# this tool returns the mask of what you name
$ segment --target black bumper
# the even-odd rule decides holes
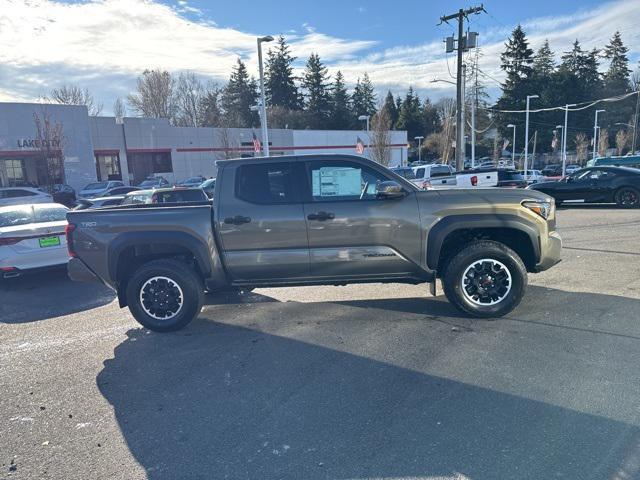
[[[67,264],[67,270],[69,278],[74,281],[81,282],[94,282],[103,283],[84,263],[78,258],[71,258]]]

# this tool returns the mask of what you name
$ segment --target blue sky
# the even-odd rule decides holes
[[[449,83],[431,83],[434,78],[451,79],[449,72],[455,70],[455,57],[445,54],[442,39],[453,32],[454,26],[436,26],[440,15],[451,13],[458,4],[450,1],[300,1],[286,0],[262,2],[245,0],[223,1],[186,0],[0,0],[0,101],[34,101],[67,82],[89,88],[109,114],[116,98],[125,96],[135,88],[135,79],[146,68],[159,68],[175,72],[192,71],[206,80],[223,86],[238,56],[246,62],[252,74],[257,74],[256,35],[284,34],[298,59],[296,69],[299,74],[309,53],[318,53],[333,74],[340,69],[352,86],[366,71],[381,95],[389,91],[403,94],[409,86],[434,99],[454,94]],[[636,69],[640,55],[640,0],[581,1],[539,0],[533,2],[489,0],[484,2],[488,13],[471,17],[470,29],[478,31],[482,55],[480,65],[491,93],[495,94],[502,77],[498,60],[510,31],[520,22],[535,49],[547,38],[558,57],[577,37],[587,49],[604,46],[615,30],[621,30],[624,42],[631,48],[632,69]]]

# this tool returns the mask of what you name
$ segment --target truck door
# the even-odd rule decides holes
[[[417,270],[420,255],[421,233],[416,192],[412,190],[401,198],[387,199],[376,198],[377,183],[392,180],[382,169],[373,168],[370,164],[353,159],[318,160],[305,161],[307,173],[304,212],[307,222],[310,256],[310,270],[313,277],[343,278],[374,277],[379,276],[383,278],[412,276]]]
[[[216,188],[221,188],[216,214],[218,229],[224,252],[225,265],[234,281],[246,281],[271,279],[275,280],[305,277],[309,276],[309,258],[306,223],[298,185],[293,178],[295,165],[290,162],[269,162],[262,160],[255,163],[242,163],[226,166]],[[305,167],[301,164],[296,166],[301,170]]]

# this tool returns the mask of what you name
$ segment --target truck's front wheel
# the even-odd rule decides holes
[[[505,245],[494,241],[485,240],[475,242],[466,246],[452,258],[445,267],[443,278],[443,285],[445,294],[450,302],[463,312],[476,317],[500,317],[512,311],[520,302],[524,294],[527,283],[527,271],[521,259],[516,252]]]
[[[202,307],[204,295],[203,286],[196,272],[184,263],[174,259],[161,259],[148,262],[136,270],[127,285],[126,292],[129,309],[136,320],[145,327],[158,332],[165,332],[178,330],[184,327],[198,315]]]

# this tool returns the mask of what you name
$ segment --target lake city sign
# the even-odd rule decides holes
[[[59,149],[61,145],[61,141],[58,139],[41,140],[39,139],[18,139],[17,142],[18,148],[25,149],[33,149],[50,148]]]

